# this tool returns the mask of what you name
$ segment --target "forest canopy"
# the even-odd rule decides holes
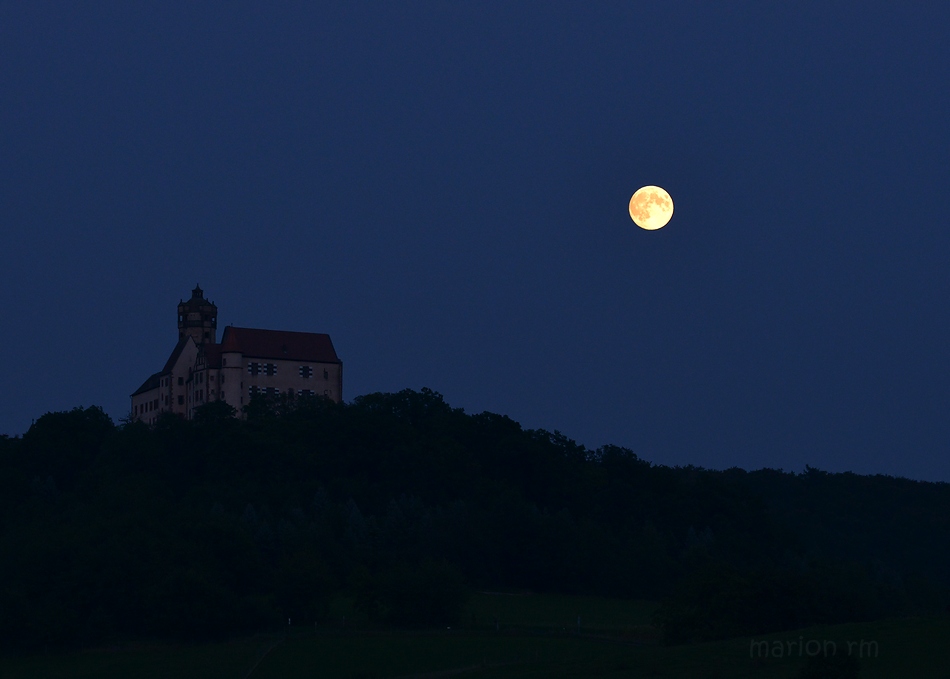
[[[525,429],[508,417],[491,413],[468,415],[429,389],[363,395],[347,405],[317,398],[252,402],[240,420],[225,403],[207,403],[191,422],[166,414],[153,426],[127,421],[117,425],[97,406],[40,416],[22,438],[0,437],[0,638],[11,649],[90,644],[119,637],[214,638],[276,627],[288,617],[321,623],[331,597],[343,593],[378,624],[418,626],[456,621],[471,589],[510,588],[664,601],[656,620],[671,643],[918,612],[946,605],[950,569],[950,485],[845,473],[724,470],[654,465],[624,447],[586,448],[558,432]]]

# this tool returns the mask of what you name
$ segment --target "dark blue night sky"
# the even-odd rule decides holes
[[[0,390],[0,433],[22,434],[42,413],[97,403],[117,420],[129,411],[129,394],[164,363],[177,338],[176,305],[198,282],[221,311],[218,324],[330,333],[345,366],[345,396],[428,386],[468,412],[502,412],[530,427],[554,428],[588,446],[623,444],[654,463],[725,467],[848,470],[950,481],[950,318],[950,208],[950,5],[885,3],[506,2],[298,3],[196,2],[0,2],[0,351],[6,360]],[[625,213],[630,194],[644,183],[666,187],[676,203],[672,222],[657,233],[637,229]]]

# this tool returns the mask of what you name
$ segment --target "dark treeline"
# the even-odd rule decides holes
[[[139,637],[203,639],[276,628],[289,617],[297,623],[326,623],[330,598],[342,593],[379,624],[422,625],[456,621],[472,588],[507,588],[663,600],[656,620],[671,643],[910,613],[945,605],[950,576],[950,485],[851,474],[723,471],[655,466],[620,447],[585,448],[557,433],[525,429],[505,416],[452,409],[435,391],[371,394],[342,405],[318,399],[273,403],[255,400],[240,421],[223,402],[204,405],[193,422],[165,416],[152,428],[133,422],[117,426],[97,407],[43,415],[21,439],[0,438],[0,642],[13,649],[89,644]]]

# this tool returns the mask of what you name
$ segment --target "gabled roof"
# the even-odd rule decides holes
[[[162,370],[159,374],[164,375],[170,374],[174,366],[177,362],[184,348],[189,341],[194,341],[191,337],[186,335],[179,340]]]
[[[340,363],[328,334],[256,329],[226,326],[219,346],[221,352],[240,352],[246,357],[306,361],[311,362]]]
[[[160,379],[163,374],[162,372],[151,375],[134,393],[131,394],[132,397],[150,391],[159,387],[160,385]]]

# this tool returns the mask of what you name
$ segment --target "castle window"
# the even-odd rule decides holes
[[[307,389],[305,390],[300,390],[298,391],[298,395],[302,397],[305,396],[311,397],[315,395],[315,392],[311,390]]]
[[[249,396],[253,398],[253,397],[258,395],[268,397],[276,397],[280,396],[280,389],[276,387],[259,387],[255,385],[251,385],[248,390]]]
[[[180,386],[184,384],[184,378],[180,376],[178,378],[178,385]]]
[[[248,374],[255,375],[262,373],[266,375],[272,376],[277,374],[277,365],[270,363],[261,363],[253,362],[248,364]]]
[[[329,379],[329,375],[327,370],[325,368],[324,371],[324,379],[327,380]]]
[[[227,366],[227,359],[225,358],[223,359],[222,360],[222,364],[223,366]]]
[[[220,379],[220,383],[224,384],[225,380],[226,375],[221,375]]]
[[[183,405],[184,403],[184,397],[183,395],[179,395],[178,398],[178,403],[179,405]]]
[[[300,366],[299,371],[299,375],[304,378],[311,378],[313,371],[312,367],[308,366]]]

